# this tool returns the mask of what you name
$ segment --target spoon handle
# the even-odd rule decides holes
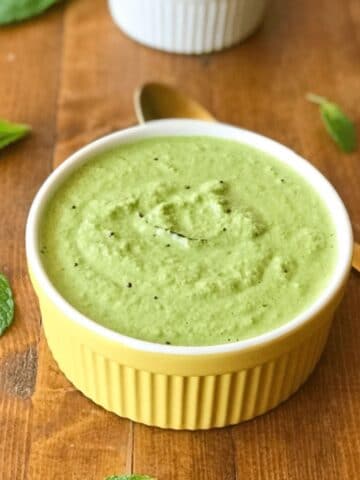
[[[360,244],[356,242],[354,244],[354,250],[352,262],[352,267],[359,272],[360,272]]]

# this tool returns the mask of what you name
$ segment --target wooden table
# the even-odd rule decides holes
[[[322,479],[357,479],[360,474],[360,276],[353,273],[345,299],[339,309],[326,351],[316,371],[298,394],[269,414],[236,427],[205,432],[171,432],[139,425],[106,412],[78,393],[57,368],[44,339],[37,302],[28,278],[24,252],[24,231],[26,215],[34,194],[51,169],[77,148],[102,135],[135,123],[132,101],[133,88],[146,80],[159,80],[180,86],[208,106],[219,119],[260,132],[288,145],[309,159],[333,182],[349,208],[355,231],[360,237],[360,154],[342,155],[325,133],[315,107],[304,100],[305,92],[312,91],[339,101],[359,125],[360,117],[360,0],[272,0],[263,28],[244,44],[221,53],[196,57],[171,55],[147,49],[132,42],[116,28],[109,17],[105,0],[72,0],[53,9],[38,19],[0,30],[0,117],[26,122],[33,126],[33,136],[0,153],[0,269],[11,278],[16,298],[16,318],[12,327],[0,340],[0,480],[84,480],[97,480],[116,472],[144,472],[158,476],[159,480]]]

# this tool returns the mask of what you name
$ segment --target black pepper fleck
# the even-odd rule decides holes
[[[140,212],[139,213],[139,217],[142,218],[144,217],[144,214]]]
[[[165,344],[167,345],[171,345],[171,342],[170,341],[166,341]]]
[[[166,244],[166,247],[170,247],[171,245],[170,244]]]
[[[225,226],[223,229],[224,232],[227,230]]]
[[[225,182],[222,180],[220,180],[219,183],[223,184]]]
[[[159,298],[156,296],[154,296],[154,300],[157,300]]]
[[[226,213],[231,213],[231,209],[229,207],[226,211]]]
[[[77,267],[78,265],[78,263],[76,261],[74,264],[74,267]]]
[[[114,232],[110,232],[109,235],[109,237],[113,237],[115,235]]]
[[[281,178],[281,182],[284,183],[285,183],[285,179]]]
[[[130,281],[127,285],[128,288],[132,288],[132,284]]]
[[[76,205],[72,205],[71,209],[72,207],[72,209],[76,209]]]
[[[190,189],[191,188],[190,185],[186,185],[185,188],[186,189]]]
[[[154,159],[154,161],[158,161],[158,157],[154,157],[153,161]]]

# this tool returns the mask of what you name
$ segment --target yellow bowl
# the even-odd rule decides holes
[[[351,227],[345,207],[333,187],[315,168],[288,148],[260,135],[226,125],[187,120],[166,120],[153,122],[118,132],[98,140],[75,153],[50,175],[35,198],[29,214],[26,235],[26,248],[30,275],[39,299],[45,333],[50,348],[60,368],[72,383],[88,397],[101,406],[120,415],[145,424],[174,429],[205,429],[239,423],[268,411],[286,399],[300,387],[313,370],[325,346],[334,311],[341,299],[350,269],[353,243]],[[284,325],[260,336],[230,344],[199,347],[161,345],[131,338],[105,328],[83,315],[73,307],[57,292],[44,271],[39,254],[38,230],[44,207],[56,188],[77,168],[96,154],[120,144],[148,137],[171,135],[204,135],[225,138],[249,144],[271,154],[297,171],[316,189],[328,207],[336,228],[340,254],[333,274],[326,288],[315,302],[304,312]]]

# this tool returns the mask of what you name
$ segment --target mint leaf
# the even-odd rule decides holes
[[[147,475],[129,474],[131,475],[119,475],[121,476],[114,475],[106,478],[105,480],[157,480],[153,477],[151,477]]]
[[[356,149],[357,143],[355,126],[351,121],[342,111],[337,105],[329,102],[325,102],[320,106],[322,117],[327,130],[330,135],[343,151],[347,153],[351,153]]]
[[[4,275],[0,273],[0,337],[12,322],[14,315],[14,302],[12,293],[10,285],[8,281]]]
[[[0,120],[0,149],[22,138],[30,132],[30,127],[26,125],[21,124],[11,123],[5,120]]]
[[[356,130],[354,124],[346,115],[337,104],[329,101],[325,98],[312,94],[308,94],[307,97],[308,100],[319,105],[323,122],[327,131],[331,137],[344,152],[349,153],[353,152],[357,148]]]
[[[37,15],[41,13],[51,6],[60,0],[0,0],[0,24],[7,24],[19,21],[30,18]]]

